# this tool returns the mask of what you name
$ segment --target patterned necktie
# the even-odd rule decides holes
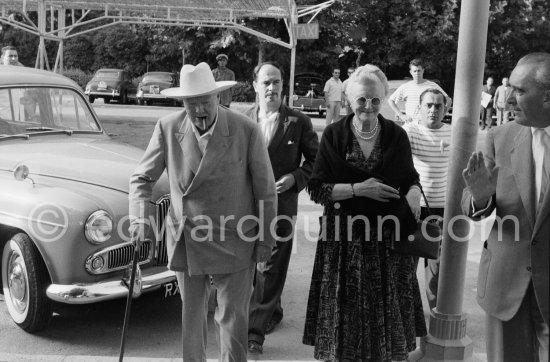
[[[549,184],[550,162],[550,138],[544,129],[536,129],[534,133],[535,139],[539,146],[542,153],[541,157],[542,159],[542,168],[541,183],[540,192],[538,196],[537,204],[537,208],[536,210],[538,214],[545,196],[545,194],[548,190]]]

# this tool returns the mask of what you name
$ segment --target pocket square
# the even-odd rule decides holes
[[[288,143],[290,145],[294,144],[294,141],[293,140],[289,140]]]

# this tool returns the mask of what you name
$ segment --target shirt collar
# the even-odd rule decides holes
[[[531,131],[533,136],[534,136],[537,129],[543,129],[549,137],[550,135],[550,126],[546,126],[548,127],[542,128],[531,127]]]

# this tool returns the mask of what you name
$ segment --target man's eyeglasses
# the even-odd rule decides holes
[[[369,101],[373,106],[377,106],[380,105],[381,101],[381,99],[377,97],[372,98],[360,97],[359,97],[354,100],[354,101],[357,105],[362,107],[365,106]]]
[[[444,105],[440,103],[425,103],[424,106],[429,109],[433,107],[437,110],[441,110],[442,109]]]

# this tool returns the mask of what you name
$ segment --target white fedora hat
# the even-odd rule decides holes
[[[168,97],[173,97],[184,98],[195,97],[217,93],[233,86],[238,82],[232,81],[220,81],[216,82],[208,63],[203,62],[195,66],[188,64],[183,65],[180,74],[180,83],[179,87],[167,88],[160,93]]]

